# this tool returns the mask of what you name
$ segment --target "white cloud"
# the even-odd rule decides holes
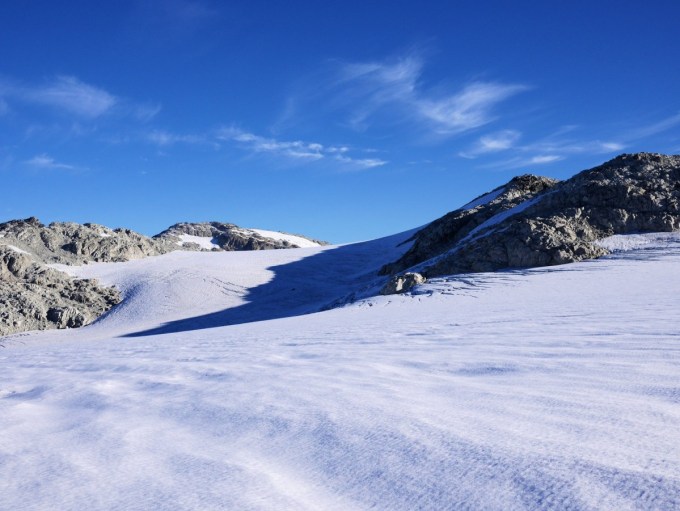
[[[340,155],[336,155],[334,158],[335,160],[355,166],[362,169],[366,169],[378,167],[382,166],[388,163],[387,161],[375,158],[361,159],[352,158]]]
[[[481,166],[480,168],[497,169],[508,169],[529,168],[533,166],[546,165],[565,159],[564,155],[550,154],[540,154],[529,157],[515,156],[504,160],[492,162]]]
[[[161,105],[157,104],[143,104],[133,107],[133,114],[135,118],[142,122],[147,122],[154,118],[162,109]]]
[[[620,143],[614,142],[599,142],[600,149],[604,152],[617,152],[622,150],[625,149],[625,145]]]
[[[169,146],[177,143],[196,144],[207,143],[207,140],[203,137],[195,135],[184,135],[176,134],[161,130],[153,130],[145,136],[148,141],[160,146]]]
[[[74,170],[77,168],[75,166],[57,162],[51,157],[45,154],[41,154],[34,157],[28,160],[24,161],[25,164],[35,168],[51,170],[52,169],[70,170]]]
[[[74,76],[58,76],[40,84],[27,84],[9,79],[0,79],[0,113],[16,103],[21,103],[46,107],[73,117],[81,121],[98,119],[105,116],[125,117],[135,119],[141,122],[147,122],[154,118],[161,110],[161,106],[156,103],[141,103],[119,97],[99,87],[86,83]]]
[[[335,161],[357,168],[366,169],[386,165],[387,161],[375,158],[355,158],[348,155],[350,148],[346,146],[325,146],[321,143],[300,141],[284,141],[272,138],[264,137],[233,127],[226,127],[218,131],[217,136],[218,140],[235,142],[241,145],[246,149],[258,153],[266,153],[303,161],[313,161],[331,158]]]
[[[434,94],[425,89],[421,82],[423,64],[419,58],[411,56],[392,62],[356,63],[343,65],[334,87],[338,96],[335,101],[338,106],[350,108],[350,124],[356,128],[365,128],[370,118],[379,116],[394,117],[398,113],[410,121],[416,121],[429,130],[440,135],[451,135],[471,130],[492,122],[495,118],[493,110],[499,103],[528,88],[522,85],[480,81],[471,83],[454,92],[443,94]]]
[[[521,132],[514,130],[504,130],[482,136],[472,148],[466,151],[459,153],[459,156],[472,159],[483,154],[504,151],[512,148],[521,136]]]
[[[116,97],[104,90],[85,83],[74,77],[66,76],[60,76],[48,85],[20,90],[17,94],[23,99],[35,103],[47,105],[86,118],[94,118],[99,117],[110,111],[119,102]]]
[[[558,139],[551,136],[544,139],[522,146],[520,149],[525,152],[538,152],[549,153],[572,154],[603,154],[621,151],[626,147],[623,143],[612,141],[576,141],[572,139]]]
[[[534,156],[527,161],[528,164],[533,165],[546,164],[561,160],[565,157],[558,155],[538,155]]]
[[[676,114],[654,123],[643,126],[640,126],[633,130],[628,134],[627,138],[632,140],[644,138],[666,131],[676,126],[680,125],[680,112]]]
[[[301,141],[281,141],[271,138],[262,137],[233,127],[220,129],[217,138],[221,140],[238,142],[244,145],[249,149],[255,152],[261,152],[277,154],[296,159],[315,160],[320,159],[324,157],[322,145],[317,143],[309,143]]]
[[[453,134],[471,130],[480,127],[493,121],[492,108],[497,104],[521,91],[527,89],[523,86],[492,83],[476,82],[467,86],[455,94],[437,100],[421,99],[415,103],[421,115],[434,122],[436,132],[447,134]]]

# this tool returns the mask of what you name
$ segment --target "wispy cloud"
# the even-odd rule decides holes
[[[453,135],[476,129],[495,120],[494,108],[500,103],[528,88],[524,85],[495,82],[475,81],[450,92],[434,93],[422,84],[423,62],[419,57],[410,56],[394,61],[346,64],[341,67],[338,77],[332,87],[335,97],[334,103],[350,109],[350,123],[353,127],[364,129],[374,119],[381,117],[394,118],[397,113],[405,120],[418,123],[427,130],[439,135]]]
[[[481,166],[481,168],[496,169],[512,169],[532,167],[554,163],[565,159],[566,156],[554,154],[540,154],[528,157],[516,156],[500,161],[495,161]]]
[[[532,157],[528,160],[528,164],[532,165],[536,165],[552,163],[561,160],[565,157],[558,155],[538,155]]]
[[[45,154],[40,154],[28,160],[24,161],[24,164],[37,169],[53,170],[55,169],[66,170],[76,170],[75,166],[55,161],[55,159]]]
[[[611,140],[607,141],[597,140],[581,140],[575,136],[579,127],[571,125],[559,128],[554,132],[540,139],[520,144],[515,143],[521,138],[518,132],[511,130],[493,133],[480,137],[476,144],[466,151],[460,152],[459,156],[466,158],[475,158],[503,151],[507,153],[505,159],[493,161],[480,167],[485,168],[512,169],[550,164],[575,155],[595,155],[615,153],[622,151],[626,146],[623,142]]]
[[[315,160],[320,159],[324,157],[323,151],[324,147],[320,144],[300,141],[281,141],[276,139],[264,137],[247,132],[234,127],[228,127],[220,129],[216,138],[225,141],[231,141],[239,143],[243,146],[255,152],[277,154],[296,159]]]
[[[38,87],[26,87],[17,91],[17,95],[23,99],[38,104],[42,104],[80,116],[87,118],[94,118],[99,117],[110,111],[118,103],[118,99],[107,91],[85,83],[72,76],[59,76],[52,82],[46,85]]]
[[[339,162],[347,166],[363,169],[378,167],[387,164],[387,161],[375,158],[356,158],[348,155],[350,148],[346,146],[328,146],[315,142],[310,142],[297,140],[293,141],[286,141],[273,138],[265,137],[248,132],[235,127],[226,127],[219,130],[217,134],[217,139],[222,141],[235,143],[247,150],[257,153],[265,153],[300,161],[315,161],[324,159]]]
[[[170,146],[178,143],[191,144],[203,144],[208,143],[207,137],[197,135],[177,134],[162,130],[153,130],[145,135],[146,140],[154,144],[161,146]]]
[[[383,166],[388,163],[387,161],[375,158],[353,158],[340,154],[336,154],[333,158],[338,161],[362,169],[366,169]]]
[[[23,104],[45,107],[80,121],[91,121],[107,116],[111,116],[119,118],[131,118],[143,122],[147,122],[156,116],[161,110],[161,106],[156,103],[142,103],[119,97],[100,87],[86,83],[76,77],[62,75],[50,79],[40,84],[27,84],[15,80],[4,78],[0,80],[0,113],[3,109],[8,109],[10,105]]]
[[[132,109],[133,116],[138,120],[142,122],[147,122],[154,118],[161,110],[162,108],[160,104],[150,104],[144,104],[134,105]]]
[[[544,152],[557,153],[565,155],[580,154],[603,154],[622,151],[626,146],[623,142],[613,141],[602,141],[598,140],[588,141],[550,137],[518,147],[523,152]]]
[[[497,104],[527,88],[520,85],[509,85],[494,83],[477,82],[468,85],[458,92],[450,96],[436,100],[428,99],[419,99],[416,104],[422,116],[434,122],[439,133],[450,134],[459,133],[480,127],[489,123],[496,118],[492,115],[492,110]]]
[[[468,150],[459,153],[459,156],[471,159],[483,154],[505,151],[512,148],[521,136],[521,132],[514,130],[504,130],[485,135],[479,138],[475,145]]]
[[[680,111],[678,113],[653,123],[637,127],[631,130],[625,137],[633,140],[637,139],[641,139],[667,131],[679,125],[680,125]]]

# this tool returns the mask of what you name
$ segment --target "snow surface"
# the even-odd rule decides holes
[[[620,252],[643,249],[657,249],[667,247],[674,244],[680,243],[680,238],[666,233],[641,233],[639,234],[615,235],[595,241],[594,243],[613,252]]]
[[[198,245],[204,249],[211,250],[215,248],[220,248],[214,237],[207,237],[197,236],[186,234],[182,234],[177,237],[181,240],[177,243],[181,245],[184,243],[194,243]]]
[[[500,187],[487,193],[481,196],[466,204],[459,209],[463,210],[467,210],[472,209],[479,206],[487,204],[492,201],[502,193],[505,191],[505,187]]]
[[[680,505],[680,293],[680,234],[656,235],[653,242],[597,260],[550,268],[465,275],[431,280],[411,296],[373,297],[339,309],[304,315],[369,278],[367,273],[409,247],[394,248],[410,234],[372,242],[307,250],[203,253],[180,252],[126,263],[91,264],[68,271],[121,286],[126,301],[95,324],[78,330],[37,332],[0,338],[0,509],[63,510],[285,510],[543,509],[574,510],[678,509]]]
[[[281,232],[258,229],[248,229],[264,237],[276,240],[290,242],[288,243],[294,244],[301,248],[317,247],[320,246],[319,244],[303,237],[282,233]]]
[[[10,244],[3,245],[18,253],[30,255],[30,253],[20,248]]]

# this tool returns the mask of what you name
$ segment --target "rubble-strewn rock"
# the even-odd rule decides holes
[[[37,263],[30,256],[6,245],[0,245],[0,335],[5,335],[21,331],[54,328],[70,328],[82,326],[91,322],[120,301],[120,294],[114,289],[100,287],[95,281],[72,279],[69,275]]]
[[[15,220],[0,224],[0,235],[4,241],[30,253],[39,261],[48,263],[81,264],[92,261],[103,262],[118,262],[166,253],[180,248],[166,240],[156,240],[127,229],[112,229],[92,223],[80,224],[69,222],[56,222],[45,226],[34,217],[24,220]]]
[[[421,274],[413,272],[408,272],[401,275],[392,276],[388,282],[383,287],[380,291],[380,294],[385,295],[404,293],[408,291],[415,286],[426,282],[426,279]]]
[[[67,222],[44,225],[34,217],[23,220],[14,220],[0,224],[0,335],[32,329],[61,328],[75,328],[89,323],[120,300],[117,291],[99,287],[94,282],[72,279],[67,275],[45,266],[54,263],[73,265],[91,262],[119,262],[163,254],[177,250],[209,250],[204,243],[187,242],[180,237],[185,234],[215,241],[215,250],[254,250],[296,248],[297,245],[287,240],[304,238],[283,235],[281,239],[269,238],[255,231],[217,222],[177,224],[152,239],[128,229],[112,229],[92,223],[80,224]]]
[[[216,248],[228,251],[299,248],[299,245],[287,240],[267,237],[251,229],[242,228],[234,224],[215,222],[206,222],[202,223],[177,223],[153,238],[167,241],[173,244],[185,247],[196,244],[191,242],[183,241],[181,235],[195,236],[210,239]],[[293,236],[304,239],[319,245],[324,245],[328,243],[297,235]]]
[[[472,201],[470,207],[464,207],[449,213],[433,222],[414,235],[412,248],[397,261],[386,265],[381,270],[381,274],[391,274],[402,271],[410,267],[448,251],[486,221],[498,214],[510,210],[516,206],[555,186],[559,182],[553,179],[529,175],[524,175],[514,178],[506,184]]]
[[[584,171],[561,183],[530,175],[516,178],[503,187],[487,194],[490,198],[469,209],[457,210],[425,227],[414,236],[414,244],[402,258],[382,268],[381,273],[395,273],[414,266],[428,276],[519,267],[529,267],[562,264],[605,255],[608,251],[591,242],[607,236],[635,232],[680,230],[680,157],[641,153],[620,156],[598,167]]]

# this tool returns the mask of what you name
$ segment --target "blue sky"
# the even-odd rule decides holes
[[[37,216],[43,221],[94,222],[154,234],[179,221],[223,220],[245,226],[301,233],[336,242],[373,238],[424,224],[523,172],[563,178],[629,151],[680,153],[680,45],[677,35],[680,2],[664,1],[369,2],[154,0],[112,2],[3,2],[0,8],[0,175],[3,185],[0,220]]]

